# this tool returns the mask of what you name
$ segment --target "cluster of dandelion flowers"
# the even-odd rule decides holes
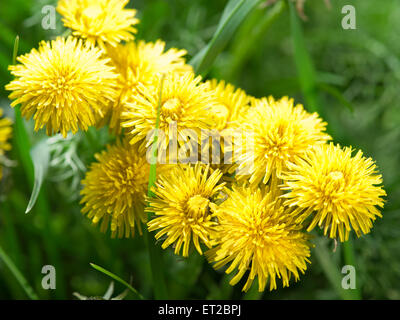
[[[29,118],[33,117],[36,131],[46,126],[46,131],[48,135],[60,132],[65,138],[69,130],[76,134],[79,128],[85,131],[96,122],[96,117],[102,116],[102,111],[115,96],[114,82],[117,75],[113,72],[113,68],[107,65],[110,60],[101,58],[102,52],[98,49],[86,44],[76,38],[70,37],[66,39],[60,37],[50,42],[41,42],[38,50],[34,49],[29,53],[18,57],[17,60],[22,63],[8,67],[16,78],[7,85],[6,89],[12,91],[8,98],[14,99],[11,106],[21,105],[21,112],[24,117]]]
[[[136,88],[139,83],[149,88],[152,87],[156,91],[159,85],[156,75],[162,73],[176,72],[181,73],[192,71],[192,67],[186,64],[184,57],[187,51],[174,48],[165,51],[165,42],[158,40],[154,43],[141,41],[136,42],[132,41],[125,44],[120,44],[115,47],[108,45],[106,52],[118,74],[117,83],[118,96],[111,104],[111,111],[110,128],[120,132],[120,118],[124,105],[128,102],[132,102],[133,97],[137,92]]]
[[[311,222],[306,231],[310,231],[317,225],[324,228],[325,236],[329,229],[329,236],[334,239],[338,234],[340,241],[347,241],[350,232],[353,228],[357,236],[368,233],[372,227],[372,222],[378,217],[382,217],[377,207],[383,207],[384,201],[381,197],[387,195],[382,187],[382,177],[377,172],[376,165],[372,159],[364,157],[362,151],[358,151],[353,158],[352,149],[348,147],[342,148],[331,143],[315,147],[307,153],[305,157],[297,163],[289,166],[290,170],[285,176],[283,189],[290,191],[282,196],[286,198],[285,205],[296,208],[296,214],[300,214],[301,222],[311,215]]]
[[[144,211],[150,166],[145,157],[140,155],[136,146],[132,146],[126,139],[121,142],[117,141],[116,145],[108,145],[107,149],[95,155],[97,161],[92,164],[84,179],[82,180],[83,188],[81,192],[82,198],[81,203],[85,205],[82,210],[82,214],[87,214],[94,224],[98,224],[101,220],[101,231],[106,232],[110,224],[111,228],[111,234],[114,238],[118,233],[118,237],[128,237],[134,235],[135,224],[141,234],[141,223],[146,221],[147,217]]]
[[[236,285],[249,269],[249,274],[243,290],[247,291],[251,286],[255,278],[258,277],[258,288],[260,292],[264,290],[268,280],[270,284],[270,290],[277,289],[276,278],[281,278],[284,287],[288,285],[292,274],[297,282],[299,278],[299,272],[304,273],[310,254],[310,246],[307,235],[301,231],[302,226],[296,223],[290,209],[284,207],[281,200],[277,198],[274,190],[268,191],[268,187],[253,189],[246,186],[233,186],[232,190],[228,191],[228,198],[221,204],[215,207],[215,212],[218,223],[217,229],[215,233],[218,246],[205,253],[209,261],[215,263],[214,267],[218,269],[225,265],[231,263],[225,273],[230,273],[237,268],[237,273],[231,280],[230,285]]]
[[[133,35],[137,31],[133,26],[137,24],[139,20],[135,18],[136,10],[124,8],[128,4],[129,0],[60,0],[57,7],[57,11],[63,16],[62,20],[65,26],[73,30],[73,35],[84,39],[94,45],[97,44],[103,48],[107,43],[115,46],[123,40],[128,41],[135,39]]]
[[[154,190],[155,198],[149,199],[149,206],[146,211],[154,213],[156,217],[148,222],[149,231],[157,230],[155,237],[158,239],[165,237],[162,247],[164,249],[173,244],[175,248],[174,253],[179,255],[183,245],[182,254],[186,258],[189,254],[190,244],[192,241],[197,251],[202,254],[200,241],[210,249],[212,245],[213,234],[216,224],[213,218],[211,208],[218,199],[221,191],[224,187],[225,183],[220,183],[222,173],[218,170],[211,172],[209,167],[201,164],[196,164],[195,166],[187,165],[176,165],[164,174],[160,174]]]
[[[2,156],[3,157],[5,152],[11,149],[11,144],[10,146],[9,139],[11,138],[12,132],[12,126],[11,128],[12,123],[10,119],[1,117],[3,116],[3,111],[0,107],[0,161]],[[1,160],[0,163],[0,180],[2,177],[2,173]]]
[[[182,74],[176,73],[168,73],[163,82],[161,74],[157,78],[157,84],[162,82],[161,99],[160,101],[160,89],[155,90],[151,87],[147,87],[141,84],[137,86],[138,94],[134,95],[133,102],[127,104],[125,111],[121,114],[122,121],[121,125],[130,137],[132,143],[140,142],[142,147],[147,147],[152,143],[157,116],[158,108],[160,103],[160,122],[159,127],[165,137],[159,137],[159,155],[167,150],[169,142],[176,137],[178,145],[183,145],[188,141],[188,137],[194,141],[194,143],[199,143],[198,139],[200,134],[199,129],[210,129],[212,122],[209,114],[215,104],[213,97],[206,89],[204,83],[200,83],[201,77],[195,77],[194,73],[187,72]]]
[[[239,145],[239,171],[243,168],[251,168],[249,173],[251,174],[249,181],[252,185],[256,185],[261,182],[267,183],[272,174],[276,177],[280,178],[290,162],[295,162],[300,158],[311,148],[315,145],[322,144],[332,138],[325,131],[326,123],[321,120],[316,113],[311,114],[305,111],[302,105],[294,105],[293,99],[284,97],[279,100],[270,97],[261,99],[253,99],[253,105],[249,110],[244,120],[244,128],[253,139],[254,147],[243,151]],[[239,178],[248,178],[244,175],[240,175]],[[249,166],[252,162],[255,166]]]

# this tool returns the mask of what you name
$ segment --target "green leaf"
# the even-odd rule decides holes
[[[24,290],[28,297],[32,300],[38,300],[38,296],[37,295],[19,270],[15,265],[11,259],[2,248],[0,245],[0,258],[5,264],[9,269],[13,275],[14,275],[18,282]]]
[[[103,273],[116,281],[120,283],[126,287],[136,296],[140,299],[143,300],[144,298],[139,292],[128,283],[122,279],[118,276],[100,266],[97,265],[93,263],[90,263],[90,266],[99,271]]]
[[[194,68],[197,73],[204,74],[207,72],[212,65],[215,59],[226,46],[239,26],[249,13],[261,0],[230,0],[226,6],[220,20],[216,31],[210,42],[189,62]]]
[[[284,0],[280,0],[273,5],[263,9],[256,9],[242,25],[237,33],[237,35],[234,40],[231,48],[231,60],[230,67],[226,68],[227,78],[231,80],[236,78],[244,65],[254,54],[259,48],[258,43],[262,41],[272,24],[279,18],[286,8],[286,3]]]
[[[338,89],[331,85],[324,83],[318,83],[318,87],[319,89],[324,91],[329,94],[333,97],[337,99],[338,101],[352,112],[354,112],[354,108],[352,104],[348,101]]]
[[[294,53],[294,59],[301,88],[307,105],[307,109],[312,112],[318,112],[319,110],[317,93],[316,92],[316,73],[310,56],[307,49],[304,38],[302,27],[293,4],[290,0],[289,2],[290,14],[291,29]]]
[[[33,190],[25,213],[29,213],[35,204],[41,189],[42,184],[47,174],[50,158],[50,152],[49,147],[46,140],[41,140],[38,144],[33,147],[31,151],[31,157],[33,162],[34,168],[34,181]]]

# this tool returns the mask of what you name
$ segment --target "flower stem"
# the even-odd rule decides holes
[[[148,232],[146,234],[146,240],[149,252],[150,263],[151,267],[152,278],[154,290],[154,295],[155,299],[163,300],[168,298],[165,278],[164,275],[162,249],[155,244],[153,234],[154,233]],[[162,94],[163,82],[165,78],[165,75],[163,75],[160,81],[159,92],[159,97],[157,109],[157,115],[155,132],[154,139],[152,146],[151,159],[149,179],[148,190],[148,197],[153,197],[152,187],[155,185],[156,177],[157,158],[158,134],[159,125],[160,119],[160,115],[162,100]],[[150,220],[152,216],[152,213],[148,213],[148,220]]]
[[[346,265],[350,265],[356,267],[355,256],[353,246],[353,240],[350,234],[348,241],[344,242],[343,245],[343,249],[344,261]],[[356,287],[355,289],[351,289],[351,291],[353,295],[353,299],[358,300],[362,299],[361,298],[361,291],[358,282],[356,282]]]

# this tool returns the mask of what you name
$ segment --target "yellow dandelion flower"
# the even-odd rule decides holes
[[[222,80],[218,82],[215,78],[205,82],[208,88],[215,96],[216,102],[217,102],[212,111],[213,112],[212,117],[214,120],[213,128],[221,131],[233,125],[239,118],[245,114],[249,106],[250,98],[242,89],[237,89],[232,85]]]
[[[38,50],[34,49],[29,53],[16,58],[21,64],[10,66],[11,73],[17,78],[6,86],[7,90],[14,91],[9,95],[9,99],[15,99],[10,106],[21,104],[21,112],[24,117],[29,118],[33,116],[36,131],[46,126],[47,135],[60,132],[65,138],[69,130],[76,134],[79,128],[86,130],[95,123],[96,116],[101,116],[101,111],[115,95],[114,82],[116,75],[111,67],[107,65],[109,59],[101,59],[101,50],[83,44],[81,40],[71,37],[66,40],[60,37],[50,43],[42,41]]]
[[[199,129],[209,129],[211,125],[211,121],[209,113],[215,103],[211,94],[206,90],[205,85],[200,83],[201,77],[196,77],[191,71],[183,74],[173,73],[168,74],[163,82],[161,101],[160,122],[159,127],[166,139],[159,137],[159,150],[161,154],[167,150],[168,143],[173,140],[176,135],[178,145],[183,145],[187,140],[187,135],[198,143],[200,135]],[[133,96],[133,103],[127,103],[126,111],[122,112],[122,127],[126,128],[133,144],[139,142],[142,147],[148,147],[153,141],[153,137],[157,116],[157,111],[159,103],[159,90],[155,90],[138,83],[137,89],[139,94]],[[156,82],[160,84],[160,76]]]
[[[368,233],[372,227],[372,222],[382,215],[376,207],[383,207],[384,200],[380,197],[387,195],[382,187],[382,177],[377,172],[376,165],[372,159],[363,157],[362,151],[358,151],[352,158],[352,149],[347,147],[343,149],[330,143],[325,145],[317,146],[306,155],[303,160],[289,166],[290,170],[284,177],[285,181],[283,189],[290,191],[282,196],[286,198],[286,206],[297,207],[296,214],[300,213],[301,222],[311,215],[312,219],[307,231],[311,231],[315,226],[324,227],[325,235],[329,230],[329,236],[334,239],[338,233],[340,241],[348,240],[349,233],[353,228],[357,236]]]
[[[114,145],[108,145],[107,149],[95,155],[97,161],[92,164],[82,183],[84,187],[81,192],[82,198],[81,202],[84,206],[82,212],[92,220],[93,224],[97,224],[101,221],[101,231],[106,232],[110,224],[112,236],[124,237],[134,236],[135,224],[142,235],[141,223],[146,221],[148,216],[144,213],[145,201],[145,196],[147,191],[150,166],[145,157],[140,155],[136,146],[129,145],[129,141],[125,140],[122,142],[118,142]]]
[[[93,45],[97,44],[104,48],[106,43],[115,46],[123,40],[125,41],[134,40],[134,35],[138,31],[132,26],[137,24],[139,20],[135,18],[136,10],[124,8],[128,4],[129,0],[60,0],[57,7],[57,11],[63,16],[62,20],[65,26],[73,30],[73,35],[85,39]]]
[[[184,50],[180,50],[173,48],[165,51],[165,42],[159,40],[154,43],[151,42],[147,43],[143,41],[135,42],[130,42],[124,45],[121,44],[115,47],[107,46],[107,56],[111,58],[112,64],[115,67],[118,74],[117,82],[118,98],[110,105],[111,113],[110,128],[120,131],[120,118],[123,107],[127,102],[132,102],[132,96],[137,94],[136,88],[139,83],[145,86],[157,89],[159,79],[155,76],[160,73],[178,72],[182,73],[192,71],[192,67],[186,64],[183,57],[187,52]]]
[[[156,198],[149,199],[149,206],[146,211],[155,213],[155,218],[148,222],[149,231],[159,230],[155,236],[157,239],[166,236],[161,248],[166,248],[172,244],[175,246],[175,254],[179,254],[183,245],[182,255],[187,258],[189,252],[189,248],[191,240],[199,253],[202,254],[202,250],[200,245],[200,241],[210,248],[212,244],[211,238],[216,224],[211,213],[210,209],[218,198],[220,191],[224,188],[224,183],[219,183],[222,174],[218,169],[210,173],[210,167],[197,164],[194,167],[189,165],[176,165],[170,170],[160,176],[156,183],[155,194]]]
[[[277,289],[276,278],[282,279],[283,287],[289,286],[289,281],[292,274],[297,282],[299,278],[299,271],[304,274],[310,253],[310,245],[308,241],[308,235],[301,231],[301,225],[296,223],[292,216],[291,211],[283,206],[281,199],[276,197],[275,191],[269,191],[265,188],[259,188],[255,189],[244,186],[238,187],[233,185],[233,190],[228,192],[228,199],[214,209],[219,224],[216,231],[218,246],[205,253],[210,262],[214,262],[217,269],[229,263],[229,267],[226,271],[229,275],[236,267],[238,271],[229,284],[236,285],[248,270],[249,274],[243,290],[247,291],[251,286],[255,278],[258,277],[258,288],[260,292],[264,290],[268,280],[270,284],[270,290]]]
[[[245,147],[238,146],[239,149],[244,149],[237,151],[240,155],[238,160],[240,164],[239,169],[246,168],[251,175],[249,180],[252,185],[256,185],[261,182],[267,183],[272,174],[276,177],[280,178],[290,162],[295,162],[305,154],[313,145],[322,144],[331,138],[325,131],[326,123],[321,120],[316,113],[311,114],[305,111],[302,105],[294,105],[293,100],[285,97],[279,100],[270,97],[267,99],[253,99],[254,106],[250,108],[246,116],[244,127],[247,133],[254,143],[254,147],[245,149]],[[244,175],[238,175],[239,180],[247,177]]]
[[[5,152],[11,149],[11,146],[8,141],[11,137],[12,131],[12,126],[11,128],[12,123],[10,119],[6,118],[2,118],[3,114],[3,111],[0,107],[0,161],[2,156],[3,156]],[[0,164],[0,180],[2,177],[2,168]]]

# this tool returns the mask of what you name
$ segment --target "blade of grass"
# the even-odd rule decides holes
[[[237,36],[236,36],[232,46],[232,50],[230,67],[225,70],[227,70],[227,74],[226,78],[232,81],[237,78],[238,75],[243,66],[249,58],[253,56],[254,52],[259,49],[258,43],[265,35],[271,25],[276,21],[286,8],[286,4],[284,0],[280,0],[272,7],[267,7],[267,9],[256,9],[244,23],[239,30]]]
[[[308,52],[304,38],[302,27],[297,14],[294,4],[290,1],[288,1],[290,12],[290,20],[294,54],[294,59],[301,88],[307,105],[307,109],[312,112],[319,112],[319,103],[316,88],[316,73],[310,56]]]
[[[0,258],[5,264],[9,269],[15,277],[18,282],[24,290],[28,297],[32,300],[38,300],[38,296],[37,295],[29,284],[25,278],[6,253],[0,245]]]
[[[162,249],[155,244],[154,238],[152,233],[146,231],[146,238],[149,254],[152,277],[155,299],[163,300],[168,298],[165,278],[164,273]],[[160,82],[156,121],[155,132],[151,153],[151,158],[149,179],[148,188],[148,197],[153,197],[152,187],[154,186],[156,179],[157,162],[158,144],[158,135],[162,97],[163,83],[166,75],[162,75]],[[151,219],[152,214],[148,212],[148,220]]]
[[[3,231],[0,235],[0,243],[2,243],[5,248],[8,248],[7,252],[10,259],[18,266],[24,266],[25,264],[26,256],[21,254],[21,249],[19,244],[20,240],[17,235],[15,226],[16,222],[16,218],[11,208],[9,201],[5,201],[1,202],[1,222]],[[26,295],[22,287],[14,279],[14,277],[9,277],[9,269],[3,271],[3,279],[4,283],[9,289],[13,299],[25,299]]]
[[[11,28],[8,27],[7,24],[3,23],[3,21],[0,21],[0,30],[3,30],[0,34],[0,42],[4,45],[4,49],[3,52],[7,52],[8,49],[12,49],[15,44],[15,37],[16,39],[15,31]],[[32,46],[30,42],[22,39],[19,39],[19,43],[18,48],[20,48],[22,52],[27,52],[31,50]],[[7,65],[9,64],[8,62]]]
[[[11,214],[11,207],[8,201],[6,201],[1,203],[3,209],[5,209],[1,211],[2,224],[4,229],[4,235],[8,246],[11,252],[10,257],[14,260],[17,265],[23,265],[22,261],[24,257],[21,253],[19,242],[15,226],[15,216]]]
[[[14,42],[13,52],[13,56],[12,59],[14,65],[16,62],[16,58],[18,53],[19,43],[19,36],[17,35]]]
[[[219,22],[217,29],[212,38],[205,48],[202,49],[190,62],[190,63],[194,68],[196,72],[205,75],[210,68],[217,57],[226,46],[239,26],[251,11],[261,0],[230,0],[226,6]]]
[[[346,99],[338,89],[331,85],[324,83],[318,83],[318,88],[326,92],[332,96],[332,97],[336,98],[338,102],[339,102],[348,109],[350,110],[348,111],[354,112],[354,108],[352,104]]]
[[[145,299],[144,298],[139,292],[128,283],[122,279],[118,276],[100,266],[97,265],[93,263],[90,263],[90,266],[94,268],[95,270],[99,271],[118,282],[125,286],[127,288],[136,296],[141,300]]]

